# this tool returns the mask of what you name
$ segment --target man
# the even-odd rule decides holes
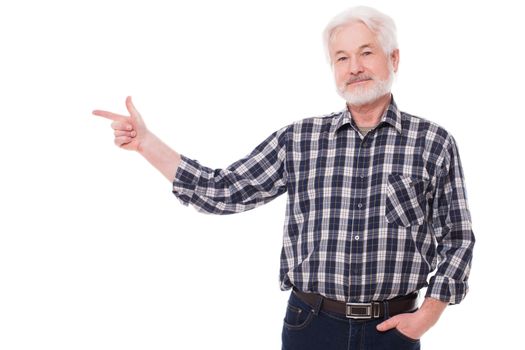
[[[224,169],[212,170],[172,150],[148,130],[129,97],[125,100],[130,117],[103,111],[93,113],[113,120],[116,144],[125,149],[138,151],[173,184],[173,192],[184,205],[191,204],[204,213],[229,214],[252,209],[286,192],[288,196],[281,263],[281,289],[292,289],[283,326],[283,349],[419,349],[421,336],[435,324],[448,304],[457,304],[465,297],[474,241],[460,160],[454,138],[443,128],[427,120],[404,113],[397,108],[390,91],[399,60],[394,21],[381,13],[368,7],[357,7],[340,14],[329,23],[324,33],[325,47],[333,70],[338,93],[346,100],[345,110],[336,113],[302,120],[282,128],[271,135],[247,156]],[[418,309],[417,290],[428,286],[425,299]],[[435,270],[435,274],[427,281],[428,275]]]

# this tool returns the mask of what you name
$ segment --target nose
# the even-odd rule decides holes
[[[350,59],[349,61],[348,68],[348,72],[353,75],[357,75],[363,73],[364,71],[364,69],[360,59],[358,57],[354,57],[354,59]]]

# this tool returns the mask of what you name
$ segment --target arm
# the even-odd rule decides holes
[[[200,165],[198,161],[189,159],[182,154],[180,164],[177,170],[173,184],[173,192],[184,205],[192,204],[198,210],[205,213],[220,214],[232,214],[252,209],[270,201],[286,191],[287,175],[285,163],[286,153],[286,135],[287,126],[275,132],[255,148],[251,153],[224,169],[213,169]]]
[[[436,273],[430,280],[426,296],[453,304],[458,304],[463,300],[468,291],[468,281],[475,238],[472,229],[470,212],[468,208],[465,184],[459,154],[454,139],[449,135],[445,148],[444,159],[440,173],[437,179],[432,208],[432,230],[437,243],[438,264]]]
[[[171,182],[181,161],[181,156],[167,145],[155,135],[150,132],[149,131],[144,140],[139,146],[137,151],[152,165],[158,170]]]
[[[124,149],[137,151],[167,178],[173,185],[173,192],[184,205],[193,204],[200,212],[219,214],[228,214],[240,212],[254,208],[271,200],[286,191],[285,149],[286,139],[286,127],[274,133],[258,146],[247,156],[224,169],[211,169],[201,165],[197,162],[177,153],[147,129],[141,116],[128,96],[126,100],[126,106],[130,115],[126,116],[120,115],[106,111],[95,110],[92,114],[113,120],[112,127],[115,131],[115,144]]]
[[[425,299],[419,310],[414,313],[397,315],[377,326],[378,330],[383,331],[394,328],[411,338],[418,339],[435,324],[448,304],[457,304],[464,298],[468,290],[467,282],[472,258],[472,252],[475,241],[471,226],[471,219],[467,204],[463,173],[458,152],[453,138],[449,136],[444,148],[443,164],[436,183],[432,208],[431,227],[437,242],[438,264],[436,273],[430,280]]]

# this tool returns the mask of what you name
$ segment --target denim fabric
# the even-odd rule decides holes
[[[292,291],[287,307],[282,334],[282,350],[413,350],[420,349],[420,341],[411,339],[394,329],[384,332],[377,331],[376,326],[388,318],[388,312],[384,318],[369,320],[356,320],[348,319],[344,316],[330,313],[323,311],[319,311],[319,305],[313,307],[300,300]]]

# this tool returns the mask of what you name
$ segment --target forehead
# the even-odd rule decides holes
[[[372,31],[362,22],[353,22],[342,26],[337,27],[334,31],[329,44],[329,49],[331,53],[339,51],[357,51],[364,45],[379,46],[377,35]]]

